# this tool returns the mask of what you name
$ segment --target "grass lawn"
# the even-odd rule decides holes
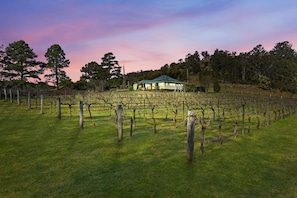
[[[216,142],[208,141],[205,146],[205,152],[202,156],[199,151],[199,138],[200,128],[197,124],[195,138],[195,158],[193,163],[187,162],[185,128],[181,123],[177,129],[173,127],[172,121],[157,120],[158,133],[153,135],[151,119],[137,120],[133,137],[129,137],[129,123],[127,118],[124,124],[124,139],[121,143],[117,141],[117,128],[113,118],[106,115],[93,112],[93,119],[85,117],[85,129],[79,129],[78,109],[74,109],[72,118],[68,117],[66,106],[64,110],[65,116],[58,120],[55,113],[51,114],[49,109],[45,109],[45,114],[41,115],[38,109],[27,110],[25,104],[20,106],[8,102],[0,101],[0,187],[0,197],[297,197],[297,115],[276,122],[268,126],[253,130],[243,136],[239,135],[237,139],[229,138],[221,146]]]

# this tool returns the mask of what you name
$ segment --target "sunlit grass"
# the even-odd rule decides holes
[[[94,105],[93,118],[89,118],[85,111],[85,128],[80,130],[77,105],[73,110],[73,115],[70,119],[68,108],[64,106],[62,120],[57,119],[56,112],[50,113],[49,108],[45,108],[45,114],[41,115],[38,108],[27,110],[25,105],[12,104],[0,100],[1,109],[0,122],[0,197],[297,197],[297,154],[296,115],[276,122],[266,127],[254,128],[250,133],[240,134],[235,140],[232,136],[233,126],[223,128],[223,134],[226,138],[222,145],[212,139],[218,135],[216,124],[211,125],[206,131],[206,139],[205,152],[203,156],[199,151],[199,139],[200,127],[197,123],[195,138],[195,153],[194,162],[188,163],[186,156],[186,133],[183,119],[179,118],[177,128],[175,128],[172,119],[166,120],[161,112],[157,115],[157,134],[153,133],[152,120],[148,111],[145,119],[137,116],[132,138],[129,136],[130,128],[129,118],[131,114],[127,112],[124,122],[124,139],[120,143],[117,138],[117,127],[114,121],[114,115],[109,116],[109,112],[99,112]]]

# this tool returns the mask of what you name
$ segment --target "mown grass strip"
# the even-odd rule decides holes
[[[198,197],[297,197],[297,140],[296,129],[297,115],[276,122],[269,126],[260,128],[235,139],[231,137],[221,145],[217,142],[208,141],[205,146],[205,152],[202,156],[199,151],[199,141],[200,125],[196,126],[194,162],[188,163],[186,155],[186,138],[185,129],[181,124],[176,130],[171,123],[158,121],[158,134],[153,134],[151,120],[137,120],[133,137],[129,137],[129,126],[127,122],[124,128],[124,138],[122,142],[117,142],[117,128],[112,117],[94,114],[93,119],[87,118],[84,130],[79,129],[78,114],[74,113],[72,118],[63,116],[61,121],[48,112],[42,115],[36,109],[28,110],[24,107],[18,107],[13,104],[1,102],[0,131],[0,197]]]

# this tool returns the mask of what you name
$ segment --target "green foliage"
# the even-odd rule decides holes
[[[96,62],[93,61],[83,66],[80,71],[83,73],[81,77],[81,80],[85,80],[87,83],[89,87],[94,89],[99,88],[100,91],[103,91],[106,83],[109,78],[110,74],[107,68],[104,67]]]
[[[101,59],[102,60],[101,65],[103,68],[107,69],[108,73],[107,79],[118,78],[122,77],[121,72],[121,66],[119,66],[118,62],[112,52],[109,52],[105,54],[104,55]]]
[[[265,90],[270,90],[271,88],[271,81],[269,77],[265,76],[260,76],[259,79],[259,87]]]
[[[54,44],[49,48],[45,54],[45,56],[47,60],[46,68],[49,69],[50,73],[51,74],[46,74],[45,77],[48,81],[49,82],[53,83],[57,88],[58,90],[60,87],[60,82],[64,80],[69,80],[69,78],[64,70],[64,68],[69,67],[70,61],[64,56],[66,55],[60,45],[56,44]]]
[[[118,62],[112,52],[107,52],[101,59],[102,61],[100,65],[97,62],[93,61],[87,64],[79,70],[83,73],[81,77],[81,80],[86,80],[89,85],[90,88],[94,89],[99,88],[100,91],[104,91],[104,90],[116,87],[120,87],[121,86],[123,81],[121,71],[121,66],[119,66]]]
[[[196,90],[196,86],[193,84],[185,84],[185,91],[188,92],[195,92]]]
[[[78,90],[85,90],[89,89],[88,82],[86,80],[80,79],[80,80],[74,83],[73,85],[73,89]]]
[[[9,44],[7,48],[6,46],[5,53],[3,50],[1,53],[1,63],[0,63],[2,67],[1,73],[2,77],[6,80],[19,80],[23,82],[23,83],[28,81],[30,79],[40,79],[39,76],[43,71],[43,65],[42,63],[35,60],[37,56],[25,41],[21,40]]]

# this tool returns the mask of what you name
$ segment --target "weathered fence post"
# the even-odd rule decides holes
[[[43,94],[40,95],[41,102],[40,107],[41,107],[40,112],[40,114],[44,114],[44,101]]]
[[[83,121],[84,123],[83,110],[83,101],[80,101],[79,107],[80,111],[80,121],[79,119],[80,128],[83,129],[84,127],[84,125]]]
[[[188,161],[192,162],[194,158],[194,138],[195,124],[196,116],[194,112],[195,111],[188,111],[187,134],[187,155]]]
[[[10,102],[13,103],[13,96],[12,89],[9,90],[10,98]]]
[[[61,117],[61,100],[59,97],[57,102],[58,114],[58,118],[60,121]]]
[[[4,99],[6,102],[7,98],[7,92],[6,88],[3,89],[4,93]]]
[[[31,109],[31,99],[30,92],[28,92],[27,100],[28,108],[29,109]]]
[[[17,90],[17,103],[19,106],[20,102],[20,90]]]
[[[153,123],[153,129],[154,133],[157,133],[156,124],[156,120],[154,116],[154,107],[155,109],[154,105],[152,108],[151,106],[151,111]]]
[[[116,112],[117,112],[117,116],[118,120],[117,118],[118,124],[118,139],[120,142],[123,138],[123,127],[122,112],[123,110],[122,105],[118,105]]]

